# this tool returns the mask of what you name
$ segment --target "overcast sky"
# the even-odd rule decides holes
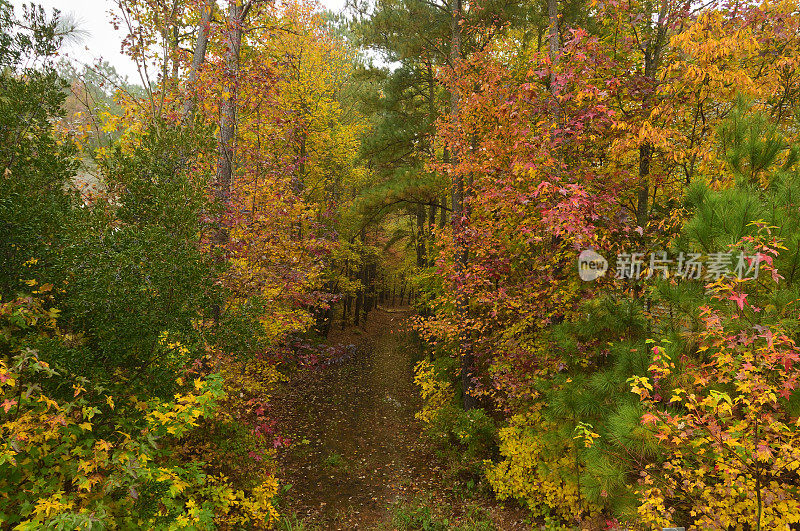
[[[115,4],[112,0],[31,0],[45,7],[49,12],[52,8],[56,8],[65,13],[71,13],[78,22],[80,28],[87,33],[79,44],[67,44],[62,51],[64,55],[84,63],[91,63],[96,59],[100,57],[112,64],[120,74],[128,77],[131,82],[139,82],[139,77],[133,62],[128,58],[120,53],[121,32],[116,32],[110,24],[109,11]],[[324,7],[333,11],[338,11],[343,8],[345,0],[320,0]],[[11,0],[17,14],[21,16],[21,4],[27,4],[30,0]]]

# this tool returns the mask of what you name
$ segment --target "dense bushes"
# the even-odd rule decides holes
[[[800,261],[798,198],[800,171],[797,167],[797,146],[792,146],[764,115],[750,112],[741,101],[721,132],[726,160],[736,184],[720,191],[698,184],[689,196],[694,213],[676,242],[692,250],[709,254],[729,251],[751,257],[743,266],[747,274],[725,276],[707,285],[707,292],[693,311],[701,323],[698,332],[651,343],[652,362],[647,372],[631,379],[632,390],[640,396],[644,410],[642,422],[668,452],[645,469],[643,484],[643,502],[638,514],[651,526],[673,521],[690,522],[701,528],[743,528],[751,521],[761,528],[777,529],[798,523],[800,464],[797,398],[800,354],[796,342],[798,335],[796,274]],[[655,337],[665,337],[664,327],[657,327]]]
[[[37,273],[65,235],[63,229],[78,202],[78,195],[69,185],[78,167],[75,145],[54,137],[51,122],[61,116],[65,85],[52,68],[52,59],[60,40],[55,36],[56,22],[47,20],[43,10],[30,8],[25,24],[32,29],[28,32],[21,32],[9,6],[2,2],[0,6],[0,33],[4,38],[0,40],[0,184],[0,229],[4,237],[0,240],[0,295],[7,299],[31,277],[21,275],[23,271]]]
[[[214,413],[223,394],[222,381],[218,375],[194,379],[169,401],[126,394],[111,394],[108,389],[54,368],[29,347],[31,336],[46,337],[56,342],[66,341],[65,335],[56,324],[57,311],[48,309],[37,296],[25,296],[0,305],[1,342],[8,358],[0,361],[0,383],[2,447],[0,453],[0,523],[22,529],[87,529],[123,526],[169,527],[171,522],[192,521],[200,527],[210,525],[223,500],[226,505],[236,500],[231,487],[222,482],[215,483],[203,473],[200,462],[184,464],[174,459],[170,441],[178,439]]]
[[[131,149],[118,148],[100,161],[108,184],[107,191],[88,208],[75,213],[66,244],[59,249],[53,282],[67,287],[57,299],[64,325],[83,332],[80,356],[70,355],[71,370],[98,378],[114,375],[113,380],[123,378],[126,386],[140,386],[165,396],[170,394],[175,371],[190,360],[183,351],[163,348],[162,335],[202,351],[203,339],[198,324],[218,299],[212,288],[216,264],[201,249],[202,230],[201,214],[212,207],[206,196],[207,175],[192,165],[197,155],[193,150],[209,151],[208,136],[163,124],[156,124],[144,130]]]
[[[271,502],[277,491],[271,439],[258,428],[265,423],[263,405],[280,376],[273,365],[254,355],[269,347],[248,333],[262,327],[257,313],[213,322],[213,310],[223,304],[227,294],[218,281],[225,265],[207,245],[217,207],[208,195],[209,161],[216,149],[211,130],[200,122],[184,126],[157,118],[130,129],[112,145],[93,153],[101,183],[92,198],[78,193],[78,148],[69,134],[54,134],[54,123],[61,120],[65,86],[52,66],[59,42],[57,17],[49,20],[41,9],[31,9],[24,24],[13,19],[9,5],[0,1],[0,87],[0,227],[4,233],[0,255],[0,527],[25,529],[184,528],[209,529],[217,526],[267,528],[278,516]],[[217,338],[238,349],[221,351]]]
[[[450,479],[470,489],[476,486],[481,480],[484,460],[493,456],[496,448],[494,437],[496,429],[493,419],[483,410],[479,409],[465,411],[458,406],[451,382],[454,365],[449,358],[443,357],[432,363],[426,360],[418,362],[415,368],[415,383],[419,386],[423,401],[423,407],[416,417],[424,422],[426,433],[439,455],[447,463],[446,473]]]
[[[772,121],[740,100],[720,129],[721,158],[726,160],[728,187],[700,181],[687,189],[684,206],[686,217],[673,234],[665,233],[670,256],[693,252],[707,261],[727,257],[727,274],[707,273],[695,280],[677,275],[648,277],[645,263],[640,281],[604,279],[604,290],[589,292],[567,317],[529,335],[525,348],[538,356],[528,360],[493,359],[490,366],[508,387],[502,401],[510,415],[496,433],[499,455],[486,457],[483,471],[497,498],[520,500],[538,518],[589,527],[691,525],[706,529],[747,529],[750,521],[767,530],[797,524],[800,457],[798,450],[798,387],[800,364],[797,317],[800,216],[798,212],[798,150]],[[452,358],[420,363],[416,376],[426,403],[420,415],[438,439],[471,459],[470,448],[455,437],[473,411],[454,411]],[[516,364],[518,373],[507,373],[504,364]],[[475,447],[491,448],[491,441]]]

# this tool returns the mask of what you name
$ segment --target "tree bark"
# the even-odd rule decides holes
[[[357,291],[355,299],[354,318],[354,326],[358,326],[360,322],[360,318],[363,296],[363,289]],[[361,274],[358,275],[361,277]]]
[[[636,210],[637,225],[644,229],[646,225],[649,213],[648,209],[649,183],[650,165],[653,147],[650,142],[644,142],[639,148],[639,184],[637,192],[637,212]]]
[[[243,9],[240,1],[236,0],[230,3],[229,19],[226,35],[225,72],[227,83],[227,90],[223,94],[220,111],[221,117],[219,131],[219,137],[218,160],[215,184],[215,197],[225,205],[230,200],[235,162],[235,131],[240,49],[243,31],[242,22]],[[221,228],[219,236],[219,243],[225,243],[228,237],[227,230]]]
[[[434,264],[434,230],[436,226],[436,218],[437,208],[439,208],[438,202],[438,198],[434,197],[428,213],[428,223],[426,245],[426,263],[427,267],[432,267]]]
[[[470,342],[470,335],[467,325],[469,302],[463,288],[464,277],[468,264],[468,256],[463,234],[463,226],[466,220],[464,179],[459,170],[452,172],[452,213],[453,235],[456,241],[455,271],[456,275],[456,312],[460,325],[458,344],[461,366],[461,379],[464,410],[477,408],[477,401],[473,393],[474,385],[473,380],[474,358]],[[461,44],[462,4],[461,0],[451,0],[451,43],[450,58],[453,68],[457,67],[461,58]],[[459,129],[460,98],[457,90],[452,90],[451,95],[450,110],[454,133]],[[456,167],[459,161],[457,149],[451,149],[451,166]]]
[[[239,0],[235,0],[230,3],[226,43],[225,60],[226,90],[221,100],[217,166],[213,190],[215,198],[223,210],[223,215],[229,209],[233,179],[235,156],[236,101],[237,95],[240,51],[243,28],[243,21],[244,9]],[[219,259],[224,260],[225,248],[229,240],[229,232],[221,218],[214,226],[213,242],[219,254]],[[218,305],[213,308],[213,319],[218,324],[221,316],[221,309]]]
[[[667,0],[662,0],[659,9],[658,17],[652,35],[649,39],[643,51],[644,55],[644,77],[653,84],[651,94],[655,94],[656,86],[656,76],[666,41],[668,27],[667,23],[668,5]],[[636,212],[637,224],[644,230],[649,216],[649,205],[648,205],[651,164],[654,151],[651,141],[647,140],[640,145],[639,152],[639,179],[637,193],[637,207]],[[652,104],[652,96],[646,95],[642,102],[642,110],[645,115],[650,112]]]
[[[197,31],[197,36],[191,65],[187,80],[187,84],[190,90],[193,90],[200,69],[205,60],[208,42],[209,30],[215,4],[215,0],[207,0],[201,21],[198,26]],[[184,123],[192,116],[196,102],[196,97],[187,95],[183,105],[183,116],[182,118]]]
[[[307,133],[305,129],[300,133],[299,146],[299,160],[298,171],[292,174],[292,190],[296,197],[296,200],[300,201],[303,195],[305,182],[307,151]],[[296,241],[301,241],[303,237],[303,220],[300,218],[293,222],[294,226],[291,237]]]
[[[556,74],[556,68],[559,62],[560,49],[559,34],[558,7],[558,0],[548,0],[548,9],[549,29],[548,33],[549,49],[549,54],[551,63],[550,86],[552,91],[554,90]]]
[[[424,204],[418,204],[416,207],[416,223],[417,227],[416,236],[416,245],[417,267],[421,269],[425,267],[427,263],[426,254],[426,242],[425,244],[426,236],[425,227],[426,223],[425,208]]]
[[[434,138],[435,125],[437,117],[437,108],[435,98],[435,79],[433,73],[432,61],[428,60],[426,64],[428,91],[428,111],[431,128],[428,144],[429,155],[432,161],[436,161],[436,156]],[[438,204],[438,198],[434,196],[431,202],[428,220],[427,237],[425,241],[425,265],[429,267],[433,265],[432,247],[433,245],[433,230],[435,226],[436,216],[436,211]]]

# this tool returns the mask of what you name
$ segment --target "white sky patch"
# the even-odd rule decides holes
[[[71,15],[85,33],[81,41],[76,43],[66,43],[62,50],[62,55],[81,64],[93,64],[98,58],[108,61],[122,77],[127,77],[130,83],[140,83],[140,78],[134,61],[121,53],[121,42],[124,35],[122,31],[115,31],[111,24],[109,11],[117,6],[113,0],[11,0],[17,19],[22,17],[22,5],[32,2],[41,5],[49,12],[54,8]],[[338,12],[344,8],[345,0],[319,0],[326,9]]]
[[[55,8],[66,14],[70,14],[77,24],[80,30],[85,33],[79,42],[69,42],[64,45],[61,51],[62,55],[80,63],[93,64],[96,59],[101,58],[114,66],[123,77],[127,76],[131,82],[137,82],[139,78],[134,62],[128,57],[121,53],[121,42],[123,35],[121,31],[115,31],[110,21],[109,11],[115,4],[108,0],[31,0],[45,8],[48,14]],[[22,13],[22,5],[31,2],[20,0],[12,0],[16,17],[21,19]]]

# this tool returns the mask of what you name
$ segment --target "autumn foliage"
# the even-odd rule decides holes
[[[442,462],[449,485],[524,506],[536,524],[593,529],[643,529],[678,526],[712,529],[786,529],[800,524],[800,352],[797,345],[800,256],[800,69],[800,15],[793,1],[649,2],[382,1],[351,5],[348,20],[323,11],[315,2],[118,0],[113,21],[126,35],[122,48],[137,64],[141,79],[124,81],[103,63],[80,73],[57,59],[66,32],[55,17],[33,6],[18,14],[0,0],[0,346],[0,526],[19,528],[269,528],[281,522],[278,454],[292,445],[269,404],[294,371],[318,359],[300,350],[325,339],[335,324],[358,326],[379,304],[411,305],[422,352],[414,377],[423,401],[417,416]],[[608,259],[610,269],[593,281],[580,280],[578,254],[589,249]],[[687,256],[707,267],[692,275]]]
[[[700,528],[777,528],[794,523],[797,502],[795,381],[794,252],[796,157],[796,79],[797,13],[793,6],[776,2],[706,6],[664,2],[656,6],[604,2],[592,4],[590,19],[562,29],[557,57],[543,45],[520,46],[524,34],[513,27],[439,73],[444,87],[458,95],[458,105],[439,121],[436,141],[450,158],[432,161],[430,166],[461,177],[467,184],[468,208],[443,241],[434,268],[447,279],[428,305],[431,315],[418,322],[423,335],[453,357],[475,353],[471,390],[484,407],[500,412],[508,419],[498,434],[499,457],[487,456],[485,476],[498,498],[516,498],[542,517],[581,527],[694,525]],[[739,282],[711,275],[692,281],[649,268],[649,255],[661,252],[761,256],[760,277]],[[590,247],[611,260],[611,269],[595,283],[581,282],[576,273],[578,252]],[[614,271],[613,256],[634,252],[646,257],[636,281]],[[468,311],[458,311],[458,297],[468,298]],[[484,27],[468,27],[480,41]]]

